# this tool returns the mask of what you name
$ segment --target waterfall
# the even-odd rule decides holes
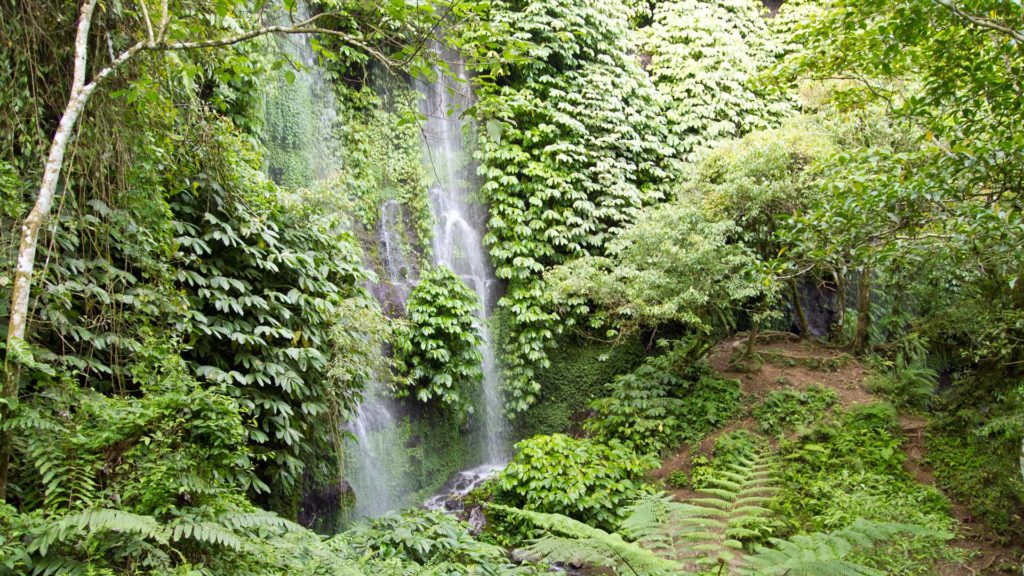
[[[279,185],[296,188],[327,185],[340,169],[339,144],[334,134],[338,110],[332,86],[320,66],[307,37],[300,35],[278,38],[278,48],[287,55],[290,63],[281,71],[281,79],[267,95],[265,105],[267,173]],[[376,380],[365,384],[362,400],[347,427],[351,437],[344,442],[346,479],[355,496],[355,516],[374,517],[408,504],[413,489],[409,485],[408,463],[402,459],[402,450],[407,441],[407,429],[401,427],[396,404]],[[383,264],[380,285],[366,286],[378,299],[387,313],[398,316],[404,313],[404,303],[412,288],[417,273],[403,251],[400,237],[404,227],[402,207],[397,201],[382,205],[377,234]],[[292,15],[279,14],[281,24],[308,18],[308,11],[304,2],[298,2]]]
[[[347,443],[348,465],[347,481],[355,494],[355,511],[357,517],[377,517],[389,511],[398,509],[405,505],[410,491],[404,481],[405,473],[394,449],[403,443],[395,416],[393,402],[380,391],[376,381],[371,381],[364,392],[364,400],[360,403],[355,417],[350,424],[350,430],[356,441]]]
[[[462,113],[470,103],[468,76],[461,55],[436,43],[430,48],[449,65],[450,74],[459,80],[441,74],[432,82],[419,81],[418,86],[423,95],[421,112],[427,117],[423,130],[427,161],[436,179],[429,190],[430,203],[435,221],[433,247],[435,262],[446,266],[460,276],[477,295],[479,302],[479,323],[483,343],[481,351],[483,379],[481,387],[483,458],[485,464],[500,465],[507,461],[506,430],[500,374],[493,351],[493,343],[488,323],[500,287],[489,261],[482,239],[486,218],[486,208],[471,197],[470,164],[464,149]]]

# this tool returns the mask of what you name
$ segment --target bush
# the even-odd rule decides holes
[[[346,555],[371,558],[373,563],[380,562],[379,568],[404,568],[403,572],[384,570],[384,573],[427,573],[457,576],[472,574],[532,574],[536,572],[527,565],[517,570],[511,565],[503,549],[474,539],[469,525],[446,513],[423,510],[408,510],[400,513],[390,513],[374,520],[367,525],[359,526],[332,539],[328,544]]]
[[[869,391],[883,396],[896,407],[906,409],[923,409],[928,407],[929,402],[933,396],[938,382],[938,375],[935,370],[923,365],[918,361],[906,361],[901,354],[896,357],[895,361],[883,366],[868,379],[867,383]]]
[[[900,448],[903,439],[897,434],[895,410],[887,403],[851,407],[827,422],[820,423],[791,441],[783,441],[779,451],[786,464],[782,468],[783,489],[770,506],[797,532],[843,529],[859,519],[923,526],[935,532],[913,535],[875,549],[868,554],[856,556],[857,561],[894,575],[921,576],[935,573],[935,563],[944,559],[954,559],[944,542],[955,525],[948,500],[937,490],[916,483],[903,468],[904,455]]]
[[[720,427],[736,414],[740,404],[741,390],[739,381],[734,379],[724,379],[711,376],[702,376],[698,381],[691,383],[679,392],[683,401],[677,417],[684,425],[682,440],[692,442],[698,441],[714,430]]]
[[[701,374],[702,370],[681,362],[674,350],[663,355],[649,358],[633,372],[615,378],[607,387],[608,395],[590,403],[596,415],[585,423],[586,429],[597,438],[604,440],[618,440],[639,452],[656,454],[680,441],[696,441],[728,420],[735,412],[739,403],[740,389],[737,381],[720,379]]]
[[[838,395],[834,390],[814,385],[805,390],[786,389],[770,392],[764,401],[753,409],[753,416],[758,422],[758,428],[765,433],[775,435],[810,424],[820,419],[824,413],[838,402]]]
[[[463,388],[480,380],[482,375],[480,346],[482,342],[477,323],[478,302],[477,295],[453,272],[442,265],[423,272],[419,283],[409,297],[406,306],[409,324],[398,336],[398,354],[408,373],[410,380],[408,386],[398,390],[400,396],[412,393],[423,403],[436,398],[450,406],[465,410],[469,408],[468,397]]]
[[[564,336],[549,353],[550,366],[538,372],[537,379],[541,386],[537,402],[516,421],[519,437],[524,438],[539,434],[550,434],[567,431],[573,424],[574,416],[586,413],[590,402],[604,393],[604,387],[618,375],[632,371],[647,355],[643,341],[635,336],[622,339],[612,345],[604,345],[591,340],[577,340]]]
[[[536,436],[518,443],[516,456],[498,478],[499,501],[524,509],[565,515],[605,529],[612,529],[623,516],[626,506],[640,494],[652,489],[642,481],[644,474],[658,465],[658,461],[650,456],[640,456],[620,442],[614,440],[604,444],[585,439],[577,439],[561,434],[547,436]]]
[[[618,440],[640,453],[659,453],[683,433],[683,423],[676,417],[682,412],[683,401],[669,393],[687,385],[671,368],[671,361],[666,355],[649,359],[634,372],[616,377],[607,387],[608,396],[591,402],[591,407],[597,414],[585,423],[586,430],[601,440]]]
[[[1021,479],[1018,461],[1020,446],[1018,442],[966,433],[961,429],[950,427],[946,425],[930,431],[927,438],[927,460],[933,467],[939,485],[966,504],[972,513],[984,519],[996,533],[1006,540],[1019,542],[1024,541],[1024,483]]]

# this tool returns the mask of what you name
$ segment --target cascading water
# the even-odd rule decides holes
[[[293,187],[325,185],[341,168],[336,140],[333,133],[338,114],[332,86],[327,80],[306,37],[295,35],[280,39],[278,46],[293,65],[288,66],[290,81],[281,81],[267,97],[266,107],[268,174],[278,184]],[[355,494],[355,514],[361,517],[374,517],[407,504],[412,490],[408,485],[406,463],[397,457],[405,443],[394,403],[376,381],[370,381],[363,392],[363,399],[348,427],[355,441],[345,441],[345,479]],[[385,297],[380,297],[379,287],[370,287],[389,314],[400,315],[415,279],[415,271],[403,252],[398,235],[402,233],[402,207],[397,203],[387,203],[381,208],[379,236],[382,253]],[[290,20],[303,20],[309,16],[304,2],[298,2]],[[281,15],[282,23],[289,16]]]
[[[418,275],[417,270],[411,263],[405,251],[403,213],[402,204],[396,200],[388,200],[380,207],[379,226],[379,244],[381,248],[381,266],[387,277],[378,298],[393,316],[404,315],[405,303],[413,288]]]
[[[448,267],[457,274],[476,292],[480,305],[479,312],[482,346],[481,429],[483,438],[483,462],[491,467],[507,461],[506,426],[501,390],[501,377],[495,358],[488,323],[499,287],[482,241],[482,232],[486,218],[486,209],[481,203],[472,201],[468,181],[470,164],[464,150],[462,112],[470,105],[469,85],[464,62],[459,54],[435,43],[431,49],[448,64],[452,78],[439,74],[438,79],[431,83],[419,82],[419,88],[423,94],[422,111],[427,119],[423,129],[427,160],[435,176],[435,181],[429,192],[435,223],[433,246],[435,261]]]

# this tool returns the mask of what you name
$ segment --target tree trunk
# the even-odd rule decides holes
[[[870,267],[865,267],[862,272],[859,284],[858,297],[858,310],[856,331],[852,345],[853,351],[859,353],[864,351],[868,348],[869,340],[870,318],[871,304],[870,300],[871,294],[871,278],[872,272]]]
[[[751,358],[755,348],[757,338],[760,331],[760,320],[754,320],[748,335],[745,349],[744,358],[747,359]]]
[[[796,282],[791,280],[789,284],[791,289],[793,305],[797,316],[800,331],[802,337],[807,338],[811,336],[808,321],[805,310],[802,306]]]

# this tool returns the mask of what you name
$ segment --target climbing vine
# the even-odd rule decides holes
[[[477,154],[484,195],[490,206],[488,243],[498,277],[508,281],[507,293],[500,303],[506,325],[503,353],[509,408],[520,412],[535,402],[539,387],[535,379],[536,368],[547,364],[546,348],[560,327],[540,274],[546,268],[579,255],[602,251],[609,238],[632,221],[642,208],[662,198],[659,185],[668,180],[675,166],[675,141],[665,121],[656,90],[631,54],[625,8],[616,0],[611,2],[588,0],[547,0],[540,2],[501,2],[494,7],[492,26],[527,46],[520,59],[491,64],[485,55],[477,54],[477,116],[483,127]]]
[[[640,49],[650,60],[649,72],[658,90],[668,101],[668,122],[679,139],[678,148],[685,158],[692,161],[716,142],[769,127],[791,111],[792,103],[786,94],[775,93],[756,82],[758,76],[774,64],[780,50],[770,32],[759,1],[751,0],[716,0],[712,2],[693,0],[672,0],[658,4],[654,11],[652,24],[638,32]]]

